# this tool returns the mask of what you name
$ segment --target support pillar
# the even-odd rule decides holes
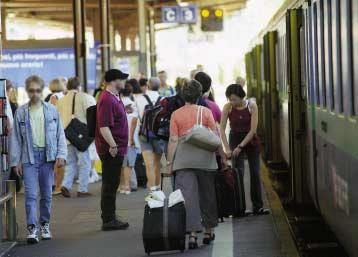
[[[139,56],[139,72],[145,76],[147,76],[147,46],[146,29],[146,25],[147,21],[146,16],[146,9],[145,2],[147,1],[139,0],[138,1],[138,9],[139,29],[139,43],[140,47]]]
[[[2,8],[0,3],[1,13],[0,12],[1,20],[0,18],[1,27],[0,29],[1,33],[1,41],[4,42],[6,41],[6,14],[7,16],[6,11],[6,10],[3,6]]]
[[[110,53],[111,49],[110,40],[110,23],[109,0],[99,0],[100,5],[100,9],[101,39],[101,63],[102,73],[110,69]]]
[[[73,0],[73,9],[74,31],[74,42],[75,64],[75,73],[77,77],[79,77],[82,83],[84,91],[87,92],[87,78],[86,55],[86,48],[85,27],[86,23],[85,6],[85,0]]]
[[[155,32],[155,10],[152,6],[149,11],[149,27],[150,45],[150,61],[151,75],[153,76],[157,76],[156,63],[157,56],[156,51]]]

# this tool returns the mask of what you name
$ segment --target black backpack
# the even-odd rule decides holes
[[[95,136],[96,126],[96,121],[97,105],[93,105],[93,106],[88,107],[86,111],[87,126],[88,130],[88,136],[92,138],[96,137]]]
[[[143,95],[146,99],[148,103],[149,104],[145,106],[143,117],[141,123],[140,131],[139,134],[142,139],[148,142],[152,138],[156,138],[155,134],[154,134],[152,126],[156,112],[157,112],[162,108],[160,105],[161,97],[158,98],[155,104],[153,104],[149,96],[147,95]]]

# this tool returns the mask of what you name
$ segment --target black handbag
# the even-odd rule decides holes
[[[87,150],[93,141],[93,137],[89,137],[87,125],[83,123],[78,119],[74,116],[75,110],[75,103],[76,93],[75,93],[73,98],[72,109],[72,119],[68,126],[66,127],[65,131],[65,135],[68,141],[74,146],[81,152],[83,152]]]

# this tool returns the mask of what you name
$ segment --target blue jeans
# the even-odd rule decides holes
[[[85,152],[79,152],[73,145],[68,145],[67,165],[66,165],[64,178],[63,181],[62,186],[70,190],[71,190],[75,177],[78,171],[79,182],[79,186],[78,191],[83,193],[88,192],[88,188],[89,180],[91,169],[91,161],[89,152],[88,148]]]
[[[23,164],[23,177],[25,189],[25,204],[27,219],[27,225],[37,225],[38,219],[37,214],[37,210],[38,188],[40,189],[40,224],[45,223],[49,223],[51,215],[52,195],[52,189],[54,178],[54,162],[46,162],[46,152],[44,148],[34,148],[34,164]]]

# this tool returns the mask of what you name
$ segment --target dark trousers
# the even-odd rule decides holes
[[[243,178],[245,166],[245,153],[248,159],[250,174],[250,194],[253,207],[254,210],[257,210],[263,207],[262,192],[261,180],[260,173],[260,150],[259,146],[251,143],[249,143],[240,153],[238,157],[233,159],[233,167],[237,169],[237,170]],[[244,136],[235,134],[236,133],[230,133],[230,146],[232,150],[236,148],[241,142]]]
[[[104,156],[100,156],[102,163],[102,179],[101,202],[101,212],[102,219],[104,223],[112,221],[116,218],[116,196],[120,181],[121,170],[123,162],[124,157],[120,156],[112,157],[109,153]]]

